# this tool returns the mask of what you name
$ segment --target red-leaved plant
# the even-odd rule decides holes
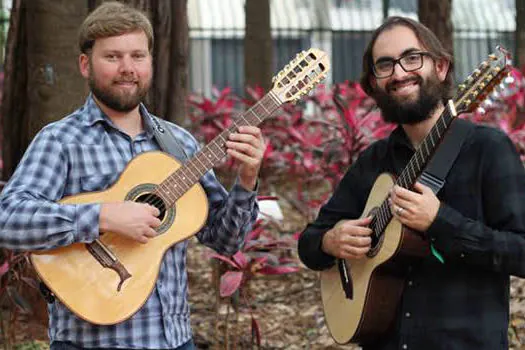
[[[261,127],[267,140],[267,148],[265,152],[261,172],[262,189],[276,183],[292,181],[296,189],[283,194],[309,219],[320,205],[324,203],[346,170],[362,150],[368,146],[370,142],[388,135],[394,126],[384,123],[372,100],[368,97],[357,83],[335,84],[330,90],[321,85],[297,104],[284,104],[274,116],[264,121]],[[248,98],[244,99],[232,95],[231,89],[214,90],[213,98],[209,99],[199,95],[191,95],[190,100],[190,118],[193,132],[200,141],[207,143],[231,124],[234,117],[263,97],[263,90],[258,88],[247,88]],[[229,158],[217,167],[218,171],[224,173],[231,169],[233,161]],[[317,191],[311,191],[312,185]]]

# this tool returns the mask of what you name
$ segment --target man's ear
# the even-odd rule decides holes
[[[83,53],[79,55],[79,69],[81,73],[84,78],[88,78],[90,70],[89,59],[88,55],[87,55]]]
[[[369,83],[372,88],[375,89],[377,86],[377,81],[375,77],[376,76],[370,75],[369,79]]]
[[[436,59],[435,64],[436,72],[438,79],[442,82],[446,79],[450,66],[450,61],[444,58],[438,58],[440,59]]]

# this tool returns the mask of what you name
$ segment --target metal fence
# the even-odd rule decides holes
[[[271,23],[274,42],[274,70],[278,71],[299,51],[314,46],[324,49],[331,57],[332,69],[327,82],[334,83],[360,79],[362,54],[373,30],[382,22],[385,14],[406,16],[417,19],[417,0],[271,0]],[[223,88],[228,86],[241,94],[244,84],[243,47],[244,25],[244,0],[189,0],[190,38],[190,82],[191,89],[209,95],[212,87]],[[452,20],[454,27],[455,77],[457,81],[462,80],[500,44],[511,51],[515,51],[515,0],[453,0]],[[388,12],[384,7],[388,3]]]

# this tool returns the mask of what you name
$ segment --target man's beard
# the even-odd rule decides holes
[[[420,86],[419,95],[415,101],[400,101],[388,93],[392,86],[400,81],[393,81],[386,86],[386,91],[376,88],[373,97],[381,111],[382,116],[385,122],[400,124],[406,124],[413,125],[430,118],[431,114],[442,100],[446,94],[446,90],[435,74],[426,80],[419,76],[405,80],[412,80]]]
[[[117,92],[113,92],[110,88],[105,88],[100,86],[92,74],[91,74],[88,80],[91,91],[98,100],[109,108],[119,112],[129,112],[136,108],[142,101],[145,97],[149,89],[150,83],[143,84],[139,81],[137,84],[137,88],[136,92],[128,94],[118,94]],[[121,77],[120,81],[129,81],[129,80]],[[111,83],[114,84],[119,82],[117,80]]]

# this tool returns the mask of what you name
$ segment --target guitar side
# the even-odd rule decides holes
[[[118,323],[130,317],[140,309],[153,290],[164,254],[173,245],[196,234],[205,223],[208,215],[208,201],[203,188],[197,183],[178,199],[171,216],[167,215],[162,219],[163,232],[144,245],[110,232],[104,233],[99,239],[119,261],[131,276],[123,281],[119,292],[118,288],[121,279],[115,270],[103,267],[88,250],[85,243],[75,243],[68,246],[50,250],[32,252],[30,256],[31,261],[38,275],[60,301],[79,317],[91,323],[105,325]],[[173,157],[161,152],[147,152],[135,157],[128,165],[114,185],[105,191],[80,194],[65,198],[59,202],[66,204],[105,203],[126,200],[134,189],[143,184],[158,185],[181,166]]]

